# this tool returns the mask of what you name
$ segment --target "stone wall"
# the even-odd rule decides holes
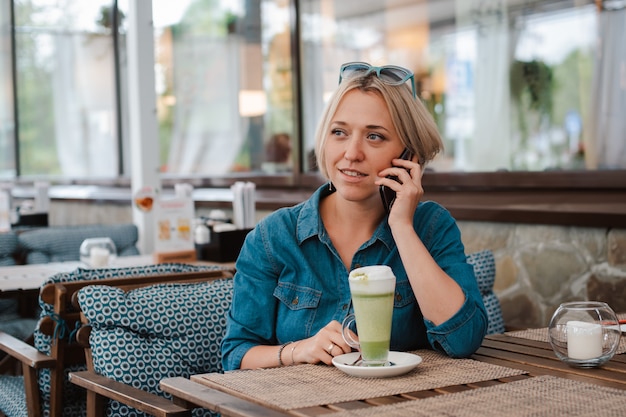
[[[501,302],[506,325],[510,328],[547,326],[553,313],[561,302],[580,300],[594,300],[605,301],[617,312],[626,312],[626,230],[612,229],[458,221],[467,253],[488,249],[493,250],[496,258],[497,272],[495,291]],[[50,224],[94,224],[129,223],[133,221],[130,205],[118,204],[91,204],[78,201],[56,201],[51,204]],[[196,214],[208,214],[209,208],[198,209]],[[268,212],[257,212],[259,220]]]
[[[496,259],[496,274],[495,291],[501,302],[506,325],[511,328],[547,326],[553,313],[561,302],[585,300],[605,301],[617,312],[626,312],[626,230],[556,226],[459,221],[460,226],[467,253],[485,249],[493,249]]]

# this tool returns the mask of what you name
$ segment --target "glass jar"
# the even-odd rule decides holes
[[[564,362],[573,367],[589,368],[600,366],[612,358],[615,354],[620,342],[621,332],[616,314],[607,303],[592,301],[562,303],[553,315],[549,325],[549,341],[557,357]]]
[[[100,237],[96,238],[88,238],[83,241],[80,247],[80,261],[93,268],[102,268],[107,267],[115,260],[117,253],[114,242],[109,237]]]

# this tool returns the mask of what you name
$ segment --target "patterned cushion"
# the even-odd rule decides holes
[[[15,263],[14,255],[16,254],[18,247],[18,242],[16,234],[13,232],[2,232],[0,235],[0,266],[5,266],[14,265]]]
[[[27,405],[24,391],[23,378],[19,376],[2,375],[0,382],[0,409],[7,417],[27,417]]]
[[[216,266],[196,266],[181,264],[159,264],[147,266],[105,269],[87,269],[79,268],[74,271],[57,274],[47,279],[44,284],[60,282],[68,282],[82,280],[98,280],[120,277],[159,275],[172,273],[193,272],[207,270],[222,269]],[[0,410],[10,417],[25,415],[23,381],[22,377],[17,377],[20,382],[16,383],[14,378],[4,375],[0,375],[0,402]],[[71,371],[85,370],[85,366],[73,366],[65,370],[63,417],[85,416],[85,392],[82,388],[70,383],[66,375]],[[49,416],[50,398],[50,372],[46,368],[39,372],[38,380],[42,402],[43,416]],[[51,337],[45,335],[37,328],[34,333],[34,345],[41,352],[50,355]],[[57,323],[57,335],[69,340],[71,331],[76,327],[77,323]],[[40,298],[39,303],[41,310],[40,317],[53,316],[53,306],[45,303]],[[21,410],[16,415],[13,410]],[[71,309],[71,304],[66,307]],[[19,390],[15,391],[17,385]]]
[[[159,381],[165,377],[179,376],[188,377],[193,374],[212,372],[223,372],[220,347],[226,328],[226,316],[232,300],[232,279],[221,279],[217,281],[187,284],[162,284],[132,290],[126,293],[115,287],[94,285],[81,289],[77,295],[82,310],[92,327],[90,339],[95,371],[100,374],[161,396],[170,397],[159,389]],[[143,414],[116,402],[111,402],[107,415],[139,416]],[[208,410],[196,409],[193,415],[210,415]]]
[[[19,246],[26,254],[26,264],[33,264],[69,261],[78,261],[80,245],[86,238],[103,237],[111,237],[116,247],[118,256],[139,255],[136,245],[138,238],[138,231],[136,226],[132,224],[124,225],[97,225],[63,226],[49,227],[26,231],[19,234],[18,239]]]
[[[495,265],[495,259],[492,250],[485,250],[467,255],[467,262],[473,265],[477,282],[488,314],[489,322],[487,334],[499,333],[503,333],[505,330],[501,307],[499,300],[493,291],[496,270]]]

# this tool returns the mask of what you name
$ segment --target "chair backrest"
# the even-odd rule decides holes
[[[23,340],[30,336],[35,326],[36,320],[32,318],[25,318],[20,316],[19,309],[19,302],[17,297],[13,298],[0,298],[0,330],[13,336]],[[0,266],[11,266],[16,264],[16,260],[18,249],[18,244],[17,235],[13,232],[0,232]]]
[[[74,333],[80,325],[80,313],[72,304],[72,297],[82,288],[97,282],[106,285],[142,286],[159,282],[204,280],[233,275],[232,269],[215,266],[196,266],[180,264],[161,264],[140,267],[101,269],[86,269],[80,268],[72,272],[58,274],[48,279],[41,289],[40,294],[41,314],[38,327],[35,331],[35,347],[40,351],[56,359],[57,365],[51,369],[43,369],[39,372],[38,383],[41,396],[42,409],[49,410],[51,416],[66,416],[83,415],[85,408],[85,392],[68,381],[67,373],[87,369],[83,346],[74,342]]]
[[[17,235],[13,232],[2,232],[0,235],[0,266],[6,266],[15,265],[15,256],[17,251],[18,245]]]
[[[122,225],[91,225],[69,226],[55,226],[24,231],[18,235],[18,241],[19,249],[25,253],[25,264],[36,264],[53,262],[76,261],[80,259],[79,252],[80,246],[86,238],[107,237],[111,238],[115,244],[118,256],[127,256],[140,254],[136,245],[138,238],[138,228],[133,224],[124,224]]]
[[[472,253],[467,256],[467,262],[473,266],[478,285],[488,316],[489,322],[487,334],[502,333],[505,331],[504,321],[500,302],[493,290],[496,273],[495,258],[492,250],[484,250],[478,252]]]
[[[232,301],[232,278],[224,278],[211,281],[181,284],[172,282],[138,288],[118,285],[113,286],[91,285],[78,291],[77,300],[82,312],[84,325],[79,332],[79,340],[89,345],[87,357],[91,360],[90,371],[151,393],[169,398],[159,387],[160,380],[167,377],[179,376],[188,377],[194,374],[223,371],[221,359],[221,344],[226,328],[226,317]],[[117,401],[110,401],[108,415],[140,416],[145,415]],[[200,414],[202,410],[195,410],[194,417]]]

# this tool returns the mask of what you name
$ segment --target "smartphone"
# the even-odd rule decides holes
[[[395,200],[396,196],[396,192],[392,189],[381,185],[379,189],[383,205],[388,214]],[[399,157],[400,159],[409,160],[413,159],[413,155],[406,147]],[[390,175],[386,177],[399,182],[398,177]]]

